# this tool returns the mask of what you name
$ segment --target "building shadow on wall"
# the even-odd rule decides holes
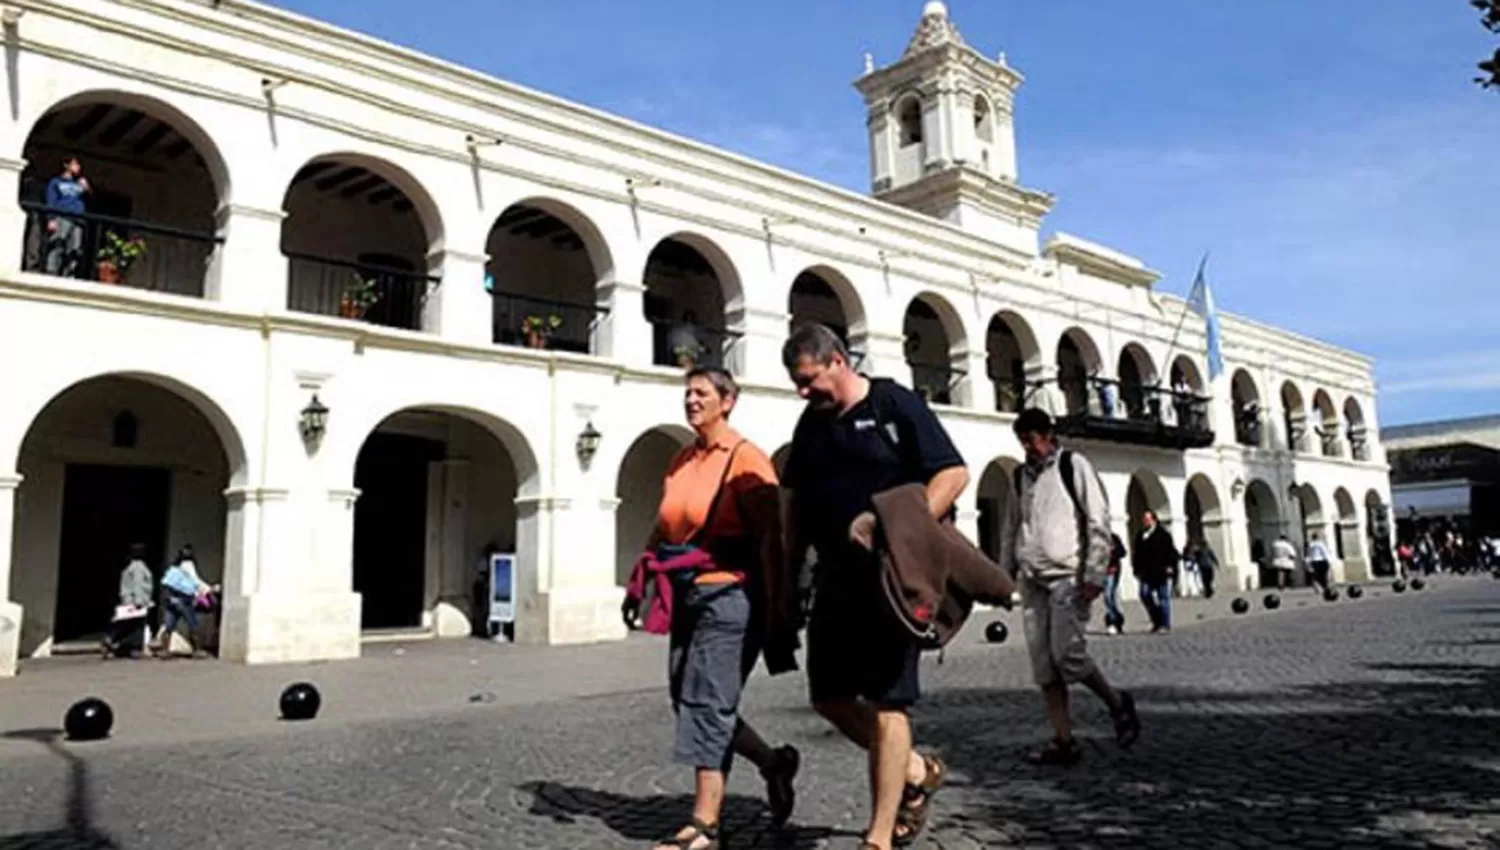
[[[549,818],[557,823],[572,824],[583,818],[596,820],[621,838],[645,846],[673,833],[690,821],[693,801],[689,795],[629,796],[553,782],[532,782],[517,787],[533,799],[528,814]],[[771,829],[767,807],[762,800],[730,794],[725,800],[722,816],[721,842],[738,850],[773,848],[780,850],[813,850],[824,845],[827,838],[841,833],[829,828],[798,826],[794,823],[779,831]],[[588,846],[588,836],[579,835],[579,846]]]
[[[108,835],[96,829],[92,824],[92,799],[89,787],[88,767],[84,760],[62,743],[63,730],[55,728],[41,728],[10,731],[3,734],[6,739],[32,741],[44,747],[68,765],[69,773],[69,790],[65,816],[65,826],[55,830],[7,835],[0,835],[0,850],[119,850],[120,846]]]
[[[1500,708],[1500,668],[1469,664],[1367,665],[1371,681],[1260,692],[1141,688],[1136,691],[1146,732],[1132,753],[1121,753],[1110,740],[1088,740],[1084,762],[1072,769],[1038,769],[1019,759],[1036,727],[1008,732],[982,719],[1040,713],[1035,692],[968,688],[938,692],[923,707],[917,735],[945,754],[956,777],[935,818],[939,840],[987,846],[1213,846],[1425,848],[1435,846],[1491,846],[1500,816],[1500,740],[1493,717]],[[1098,735],[1110,725],[1092,697],[1079,692],[1074,701],[1082,735]]]

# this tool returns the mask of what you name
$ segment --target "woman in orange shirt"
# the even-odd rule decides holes
[[[732,377],[723,370],[698,368],[686,375],[685,414],[698,439],[679,452],[667,470],[657,524],[647,549],[660,563],[697,551],[709,556],[699,568],[670,572],[673,598],[669,658],[670,693],[677,718],[675,758],[696,768],[696,792],[692,823],[657,845],[658,850],[715,850],[728,770],[736,752],[755,763],[766,783],[773,822],[780,827],[789,817],[794,804],[793,782],[801,757],[791,745],[773,749],[737,715],[743,684],[765,645],[769,627],[778,630],[788,608],[783,594],[791,589],[782,569],[778,482],[773,463],[763,451],[736,433],[727,423],[740,391]],[[636,613],[627,602],[627,618],[633,620]]]

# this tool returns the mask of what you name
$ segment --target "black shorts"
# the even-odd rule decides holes
[[[813,703],[862,699],[884,707],[905,708],[914,705],[920,697],[918,669],[920,650],[915,640],[898,624],[878,583],[877,566],[867,557],[854,559],[853,564],[820,564],[820,574],[808,623],[807,678]]]

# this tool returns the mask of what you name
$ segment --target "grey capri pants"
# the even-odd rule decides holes
[[[689,581],[674,581],[674,604],[669,646],[669,683],[672,705],[677,716],[674,755],[678,763],[728,772],[734,756],[732,744],[738,723],[739,704],[743,687],[760,654],[762,644],[757,605],[753,604],[750,595],[754,588],[738,584],[697,585]]]

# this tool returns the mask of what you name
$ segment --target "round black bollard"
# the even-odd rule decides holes
[[[1410,585],[1411,589],[1415,591],[1422,591],[1425,587],[1425,581],[1421,578],[1415,578],[1411,580]]]
[[[1275,610],[1279,608],[1281,604],[1279,595],[1272,593],[1267,593],[1263,600],[1264,607],[1268,610]]]
[[[1405,592],[1407,586],[1405,581],[1398,579],[1392,583],[1392,589],[1395,593],[1400,594]]]
[[[1336,589],[1330,587],[1325,590],[1323,594],[1324,601],[1335,602],[1339,600],[1340,595]],[[1350,593],[1351,598],[1354,598],[1354,594]]]
[[[1235,598],[1231,604],[1231,609],[1234,614],[1244,614],[1248,612],[1250,608],[1249,603],[1243,598]]]
[[[113,721],[113,711],[106,702],[96,697],[89,697],[75,703],[67,710],[64,720],[64,729],[67,739],[77,741],[90,741],[103,739],[109,736]]]
[[[281,693],[280,706],[282,718],[291,721],[311,720],[315,717],[320,707],[321,699],[317,690],[311,683],[301,682],[289,686]]]
[[[1360,599],[1363,595],[1363,588],[1358,585],[1352,585],[1347,588],[1347,594],[1350,599]]]
[[[996,620],[987,625],[984,632],[986,640],[990,643],[1004,643],[1008,637],[1008,628],[1004,622]]]

